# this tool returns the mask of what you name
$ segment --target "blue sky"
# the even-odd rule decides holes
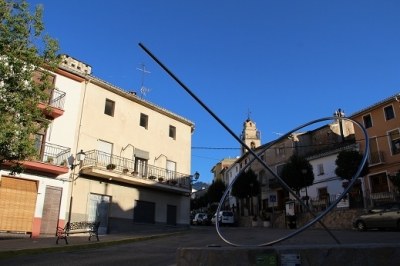
[[[152,89],[143,98],[168,109],[193,121],[197,125],[192,140],[192,172],[198,171],[202,182],[211,182],[212,176],[210,169],[222,158],[239,156],[239,144],[137,45],[140,41],[155,55],[239,136],[241,132],[243,123],[249,114],[261,132],[262,144],[279,137],[276,133],[284,133],[300,125],[315,119],[332,115],[340,107],[348,115],[390,96],[400,92],[400,1],[390,0],[287,1],[189,0],[135,0],[91,1],[27,0],[32,5],[42,3],[44,7],[44,20],[48,34],[60,42],[61,51],[92,66],[94,75],[124,89],[139,92],[142,84],[142,74],[138,69],[143,63],[151,73],[144,77],[144,86]]]

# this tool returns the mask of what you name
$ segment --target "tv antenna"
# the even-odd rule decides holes
[[[145,87],[144,84],[144,78],[146,74],[150,74],[151,72],[146,69],[146,67],[144,63],[142,63],[140,68],[135,68],[138,70],[142,72],[141,89],[140,87],[141,98],[143,98],[149,91],[150,93],[150,88]]]

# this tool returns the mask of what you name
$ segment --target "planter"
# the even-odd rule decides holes
[[[130,173],[134,176],[138,176],[138,172],[136,171],[134,171]]]
[[[128,173],[129,169],[125,168],[124,170],[123,168],[123,172],[124,174]]]
[[[154,176],[149,176],[148,178],[152,180],[155,180],[157,178]]]
[[[158,180],[159,182],[163,182],[164,178],[163,177],[159,177]]]
[[[106,167],[107,170],[114,170],[116,167],[116,165],[114,164],[108,164]]]

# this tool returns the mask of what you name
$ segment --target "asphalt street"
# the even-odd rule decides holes
[[[143,237],[137,241],[125,242],[110,241],[109,245],[88,247],[78,245],[72,249],[65,249],[61,246],[60,248],[55,250],[43,249],[38,249],[36,253],[22,254],[0,260],[0,265],[114,265],[164,265],[168,266],[172,265],[176,265],[176,253],[178,248],[198,247],[206,249],[210,248],[227,247],[231,246],[222,240],[218,235],[214,227],[198,226],[172,234],[167,234],[149,238]],[[339,244],[324,230],[315,229],[313,230],[308,230],[294,237],[276,244],[280,246],[324,245],[358,244],[377,243],[400,243],[400,232],[394,231],[376,231],[360,232],[352,230],[345,230],[331,231],[340,242]],[[221,228],[225,237],[231,241],[236,241],[245,245],[255,245],[281,238],[286,235],[293,232],[293,230],[284,229],[242,228],[228,227],[230,228]],[[6,240],[1,240],[0,244],[6,244]],[[107,239],[102,242],[106,243]]]

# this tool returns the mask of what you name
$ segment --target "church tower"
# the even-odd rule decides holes
[[[249,116],[246,121],[243,124],[243,130],[241,135],[241,139],[246,145],[252,149],[254,149],[260,146],[261,145],[260,132],[256,129],[256,124],[251,120]],[[242,147],[241,150],[241,155],[245,154],[248,150],[244,147]]]

